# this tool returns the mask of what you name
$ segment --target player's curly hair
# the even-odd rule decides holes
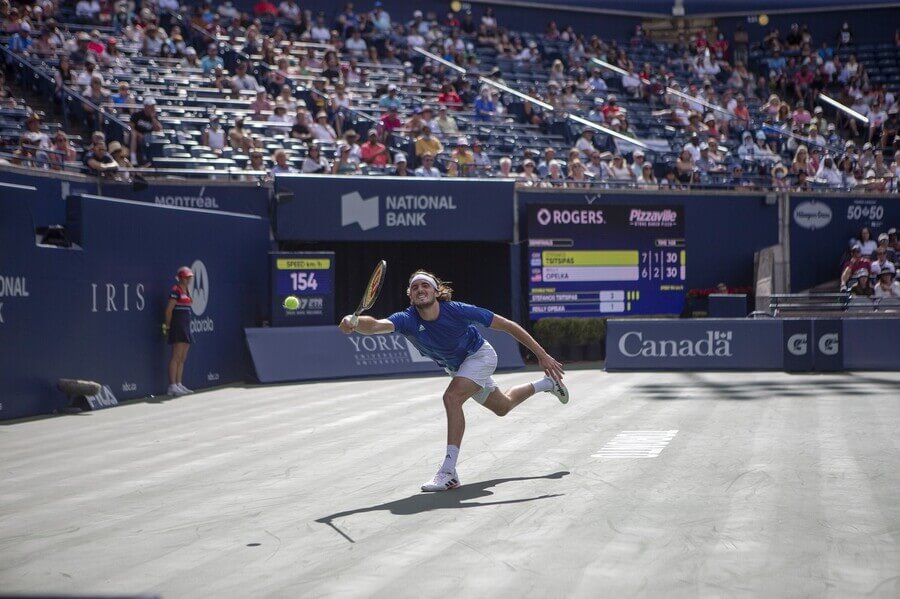
[[[451,301],[453,290],[450,286],[450,282],[441,280],[438,276],[433,273],[423,269],[419,269],[411,274],[409,278],[410,280],[418,274],[423,274],[432,278],[433,278],[438,285],[437,288],[436,299],[439,301]]]

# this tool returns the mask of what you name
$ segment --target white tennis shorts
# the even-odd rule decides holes
[[[483,388],[472,396],[478,403],[483,404],[492,391],[498,387],[492,376],[496,369],[498,358],[495,349],[485,340],[481,348],[464,360],[457,371],[445,370],[453,377],[460,376],[473,381]]]

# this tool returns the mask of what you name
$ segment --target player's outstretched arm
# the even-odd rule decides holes
[[[360,316],[356,325],[353,325],[351,315],[348,315],[344,317],[339,325],[340,330],[346,334],[357,332],[366,335],[391,333],[395,330],[394,325],[389,319],[378,319],[368,316]]]
[[[548,354],[540,344],[523,328],[517,323],[496,314],[493,317],[490,328],[506,332],[512,336],[520,343],[534,353],[538,360],[539,364],[546,374],[555,380],[562,380],[564,372],[562,364]]]

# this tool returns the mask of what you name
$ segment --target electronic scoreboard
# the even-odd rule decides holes
[[[684,210],[682,205],[647,205],[530,204],[528,210],[529,313],[532,320],[547,317],[579,317],[639,314],[678,314],[683,310],[686,272],[686,252]]]

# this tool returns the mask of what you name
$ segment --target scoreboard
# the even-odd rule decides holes
[[[686,255],[684,209],[681,205],[645,205],[530,204],[528,210],[529,314],[532,320],[552,316],[566,317],[679,314],[683,309],[686,273]]]

